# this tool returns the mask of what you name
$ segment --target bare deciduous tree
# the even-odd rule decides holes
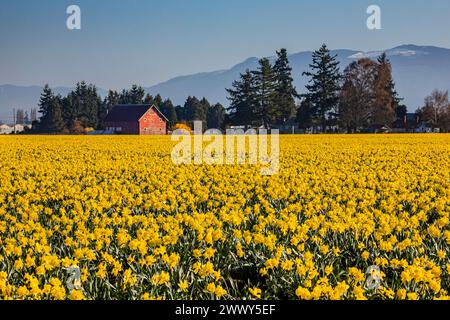
[[[438,128],[444,132],[448,132],[450,129],[450,107],[448,91],[434,90],[431,95],[425,98],[424,106],[417,111],[421,118],[421,120],[426,122],[434,128]]]
[[[339,105],[339,110],[341,125],[346,128],[348,132],[356,132],[369,125],[372,114],[375,97],[374,89],[375,85],[377,64],[369,59],[365,58],[352,63],[345,69],[344,76],[344,83],[341,91]]]

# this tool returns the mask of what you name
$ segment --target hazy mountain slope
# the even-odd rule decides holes
[[[450,89],[450,49],[427,46],[403,45],[386,51],[393,66],[393,72],[399,94],[404,97],[409,110],[413,111],[422,104],[425,97],[435,89]],[[218,102],[227,105],[226,93],[225,89],[231,87],[232,81],[238,79],[239,75],[247,69],[256,69],[258,62],[258,58],[250,58],[227,70],[215,71],[177,77],[165,82],[146,88],[147,92],[154,94],[160,93],[164,97],[171,98],[175,104],[182,104],[190,94],[199,97],[205,97],[213,103]],[[25,87],[8,85],[0,86],[0,120],[8,122],[12,121],[12,108],[22,108],[27,110],[37,105],[42,88],[38,86]],[[295,79],[295,84],[299,92],[304,92],[305,78],[300,75],[306,70],[311,62],[311,52],[299,52],[289,56]],[[383,51],[367,52],[368,53],[351,50],[336,50],[332,52],[338,56],[342,70],[351,62],[363,57],[376,58]],[[60,87],[53,90],[58,93],[66,95],[72,88]],[[106,90],[98,88],[100,95],[105,96]],[[269,57],[273,61],[275,57]],[[130,83],[134,82],[130,78]]]
[[[425,46],[406,45],[387,50],[387,53],[392,62],[394,78],[399,92],[404,98],[411,112],[422,104],[424,97],[436,88],[443,89],[450,89],[450,49]],[[193,95],[201,97],[205,96],[212,102],[228,103],[225,89],[230,87],[233,80],[238,78],[239,74],[248,69],[254,69],[257,65],[257,58],[251,58],[227,70],[179,77],[146,89],[153,94],[159,93],[165,97],[169,97],[177,104],[182,104],[188,95]],[[303,92],[307,80],[301,76],[311,62],[311,52],[300,52],[289,56],[295,79],[295,84],[299,92]],[[369,57],[375,59],[382,51],[364,53],[351,50],[336,50],[332,53],[337,55],[340,62],[342,71],[351,62],[363,57]]]

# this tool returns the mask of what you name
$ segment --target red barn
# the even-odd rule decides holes
[[[108,114],[105,120],[105,126],[107,131],[123,134],[148,135],[167,134],[167,124],[168,120],[156,106],[148,105],[116,105]]]

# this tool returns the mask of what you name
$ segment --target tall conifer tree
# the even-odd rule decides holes
[[[277,110],[277,119],[275,119],[277,123],[283,123],[291,118],[295,113],[296,108],[295,99],[298,95],[296,90],[293,84],[292,69],[289,64],[288,56],[286,48],[279,51],[277,51],[277,59],[274,65],[273,70],[275,77],[276,84],[275,85],[275,102]]]
[[[259,66],[258,70],[252,72],[254,79],[256,94],[256,107],[254,111],[255,114],[260,121],[260,124],[269,129],[271,123],[274,123],[279,115],[275,102],[276,95],[275,92],[275,84],[276,78],[269,60],[266,58],[259,59]]]
[[[41,116],[40,115],[39,124],[39,129],[43,131],[47,131],[50,125],[51,119],[52,108],[52,104],[54,99],[54,95],[51,89],[48,84],[46,84],[41,95],[39,103],[39,112]]]
[[[340,86],[339,83],[341,78],[339,70],[339,63],[336,55],[332,56],[329,50],[324,43],[321,48],[313,53],[312,56],[313,62],[309,66],[311,71],[303,72],[304,76],[311,77],[307,85],[306,84],[307,93],[303,95],[311,105],[311,110],[313,118],[322,128],[322,132],[326,132],[327,120],[332,116],[333,110],[337,110]]]
[[[229,113],[229,119],[232,124],[237,125],[250,125],[256,119],[255,114],[255,110],[257,106],[255,82],[252,72],[246,69],[246,72],[240,75],[240,79],[233,82],[231,89],[227,89],[228,95],[228,99],[230,102],[230,106],[226,109]]]
[[[401,100],[398,95],[395,89],[395,84],[393,80],[391,63],[387,58],[386,53],[384,53],[377,59],[377,70],[374,91],[376,99],[375,100],[372,116],[372,122],[375,124],[390,125],[394,122],[397,108]]]
[[[172,129],[176,124],[178,120],[176,111],[174,106],[171,100],[167,99],[161,103],[159,107],[160,111],[164,114],[169,121],[169,129]]]
[[[49,120],[48,132],[53,133],[61,133],[64,131],[65,125],[62,115],[61,101],[61,97],[57,96],[52,99],[51,108],[49,116]]]

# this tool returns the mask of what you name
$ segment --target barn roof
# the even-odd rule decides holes
[[[105,120],[107,122],[132,122],[139,121],[142,117],[148,110],[153,108],[160,116],[164,120],[168,121],[162,112],[155,106],[150,105],[146,104],[136,105],[129,104],[127,105],[118,105],[114,106],[107,116]]]

